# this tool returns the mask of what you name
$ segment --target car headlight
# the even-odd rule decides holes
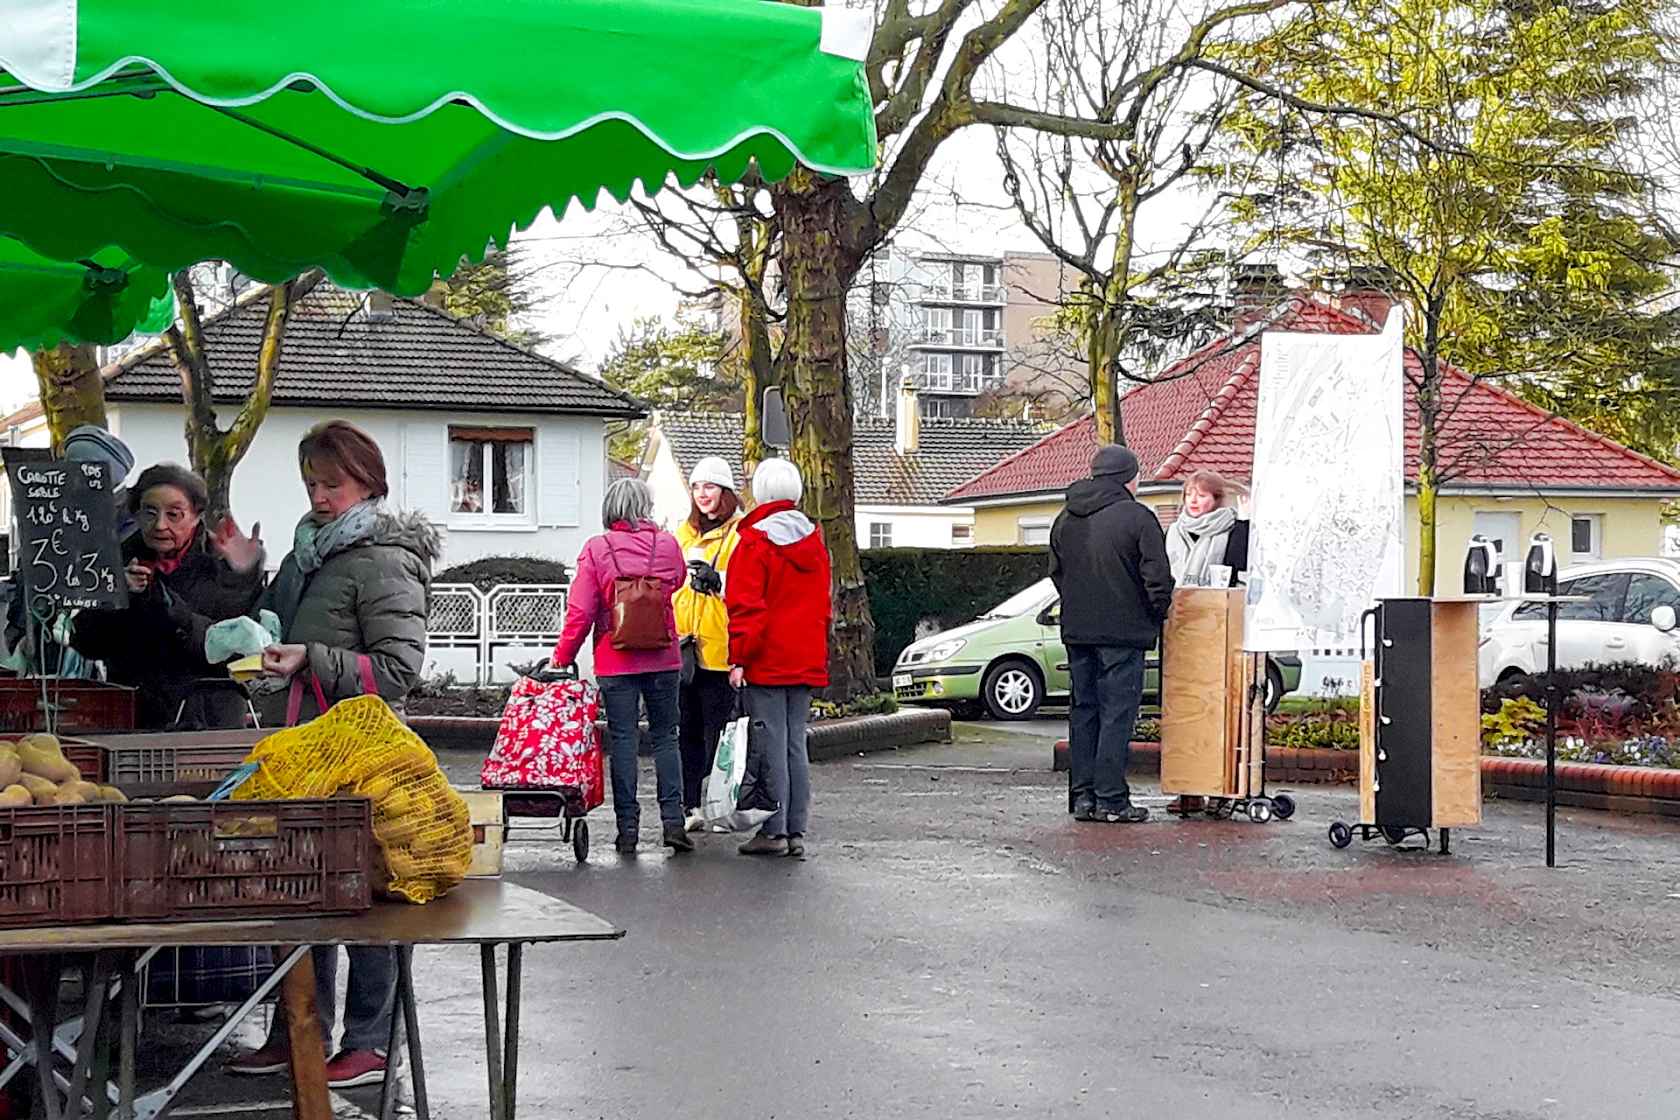
[[[961,650],[966,643],[966,639],[954,639],[941,642],[928,648],[922,658],[922,662],[935,662],[947,660]]]

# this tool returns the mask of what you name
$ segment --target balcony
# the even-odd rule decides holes
[[[953,285],[949,280],[921,284],[920,301],[926,303],[978,304],[1002,305],[1007,303],[1007,291],[1003,284],[973,284]]]
[[[975,373],[923,373],[914,375],[918,391],[930,394],[962,396],[976,396],[989,389],[996,388],[1002,384],[1002,378],[998,376],[989,377]]]
[[[1002,330],[997,328],[962,328],[919,326],[912,333],[911,345],[919,347],[944,347],[995,350],[1003,349]]]

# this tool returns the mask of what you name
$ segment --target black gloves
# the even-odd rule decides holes
[[[697,593],[707,595],[720,595],[723,589],[723,580],[721,574],[710,564],[702,560],[694,560],[689,563],[690,576],[689,583],[691,589]]]

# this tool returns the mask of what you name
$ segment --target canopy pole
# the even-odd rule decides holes
[[[405,199],[416,193],[414,188],[374,170],[339,156],[288,132],[250,117],[233,109],[206,103],[206,107],[229,118],[282,140],[342,167]]]

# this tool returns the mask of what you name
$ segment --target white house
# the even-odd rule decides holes
[[[855,425],[853,442],[857,537],[860,547],[966,547],[973,542],[973,509],[938,504],[950,488],[1040,440],[1051,429],[1017,420],[920,418],[914,387],[901,388],[894,421],[863,417]],[[742,477],[743,418],[738,414],[662,412],[655,414],[641,468],[655,495],[655,518],[669,529],[690,514],[687,477],[700,458],[714,454],[729,462],[739,481]]]
[[[292,529],[308,507],[296,460],[297,442],[312,425],[330,418],[344,418],[369,433],[384,450],[394,504],[422,511],[447,531],[440,569],[484,556],[533,555],[571,561],[598,526],[598,509],[607,480],[607,425],[643,414],[637,403],[588,376],[497,338],[420,302],[322,288],[302,301],[289,323],[270,410],[233,477],[230,505],[243,526],[260,521],[273,565],[287,552]],[[138,465],[187,459],[180,380],[163,345],[155,344],[125,357],[105,372],[109,427],[131,447]],[[245,301],[205,322],[206,345],[224,425],[251,388],[266,301]]]

